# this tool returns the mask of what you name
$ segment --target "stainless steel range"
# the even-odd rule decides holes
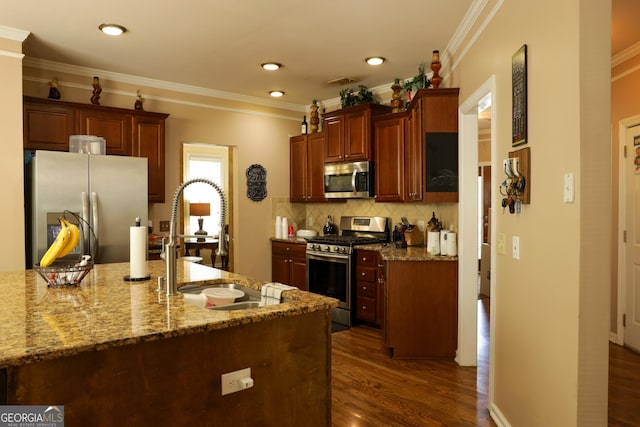
[[[342,216],[340,222],[341,235],[333,236],[318,236],[307,239],[306,257],[307,261],[307,282],[309,291],[339,299],[340,305],[332,311],[332,322],[348,326],[353,324],[355,313],[353,306],[355,299],[355,258],[353,254],[355,245],[388,242],[389,238],[390,219],[383,217]]]

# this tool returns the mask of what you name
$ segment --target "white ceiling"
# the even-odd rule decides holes
[[[407,79],[417,74],[420,63],[430,64],[432,50],[440,50],[446,66],[446,50],[453,37],[460,32],[461,22],[480,0],[327,0],[312,2],[295,0],[243,1],[195,0],[184,3],[171,0],[113,0],[103,3],[75,0],[44,2],[40,0],[21,0],[2,10],[0,25],[31,32],[23,47],[27,59],[38,59],[215,90],[268,100],[268,90],[281,89],[287,93],[282,102],[307,106],[314,98],[324,100],[338,97],[341,89],[362,84],[370,88],[388,84],[395,78]],[[640,0],[613,0],[614,31],[612,37],[612,53],[616,54],[639,40],[636,20],[640,14]],[[98,31],[100,23],[118,23],[129,29],[121,38],[109,37]],[[285,65],[280,71],[268,73],[260,68],[260,63],[273,60]],[[367,66],[363,59],[374,55],[386,56],[388,62],[378,67]],[[328,85],[328,81],[345,76],[358,80],[346,86]]]

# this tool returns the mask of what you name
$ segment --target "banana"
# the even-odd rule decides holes
[[[59,217],[59,221],[62,227],[56,238],[52,244],[48,249],[43,256],[40,261],[40,267],[47,267],[51,265],[58,257],[61,251],[65,246],[71,238],[70,233],[69,227],[67,225],[66,221],[64,222]]]
[[[62,217],[61,222],[65,223],[69,230],[69,234],[70,238],[68,239],[66,243],[57,256],[59,258],[63,257],[70,253],[77,245],[80,239],[80,233],[79,229],[75,224],[71,223]]]

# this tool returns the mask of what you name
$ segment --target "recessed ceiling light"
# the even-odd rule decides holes
[[[122,34],[127,31],[125,27],[120,25],[114,24],[102,24],[98,27],[102,32],[108,35],[114,36],[118,36]]]
[[[370,57],[368,58],[365,59],[366,63],[373,66],[380,65],[385,61],[385,58],[381,57]]]
[[[273,62],[267,62],[269,63],[265,63],[261,64],[261,67],[266,70],[270,71],[274,71],[277,70],[282,67],[282,64]]]
[[[274,90],[269,92],[270,96],[275,97],[282,97],[285,93],[284,91],[278,90]]]

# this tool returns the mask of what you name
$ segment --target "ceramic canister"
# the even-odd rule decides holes
[[[427,252],[431,255],[440,255],[441,250],[440,245],[440,232],[429,231],[427,238]]]

